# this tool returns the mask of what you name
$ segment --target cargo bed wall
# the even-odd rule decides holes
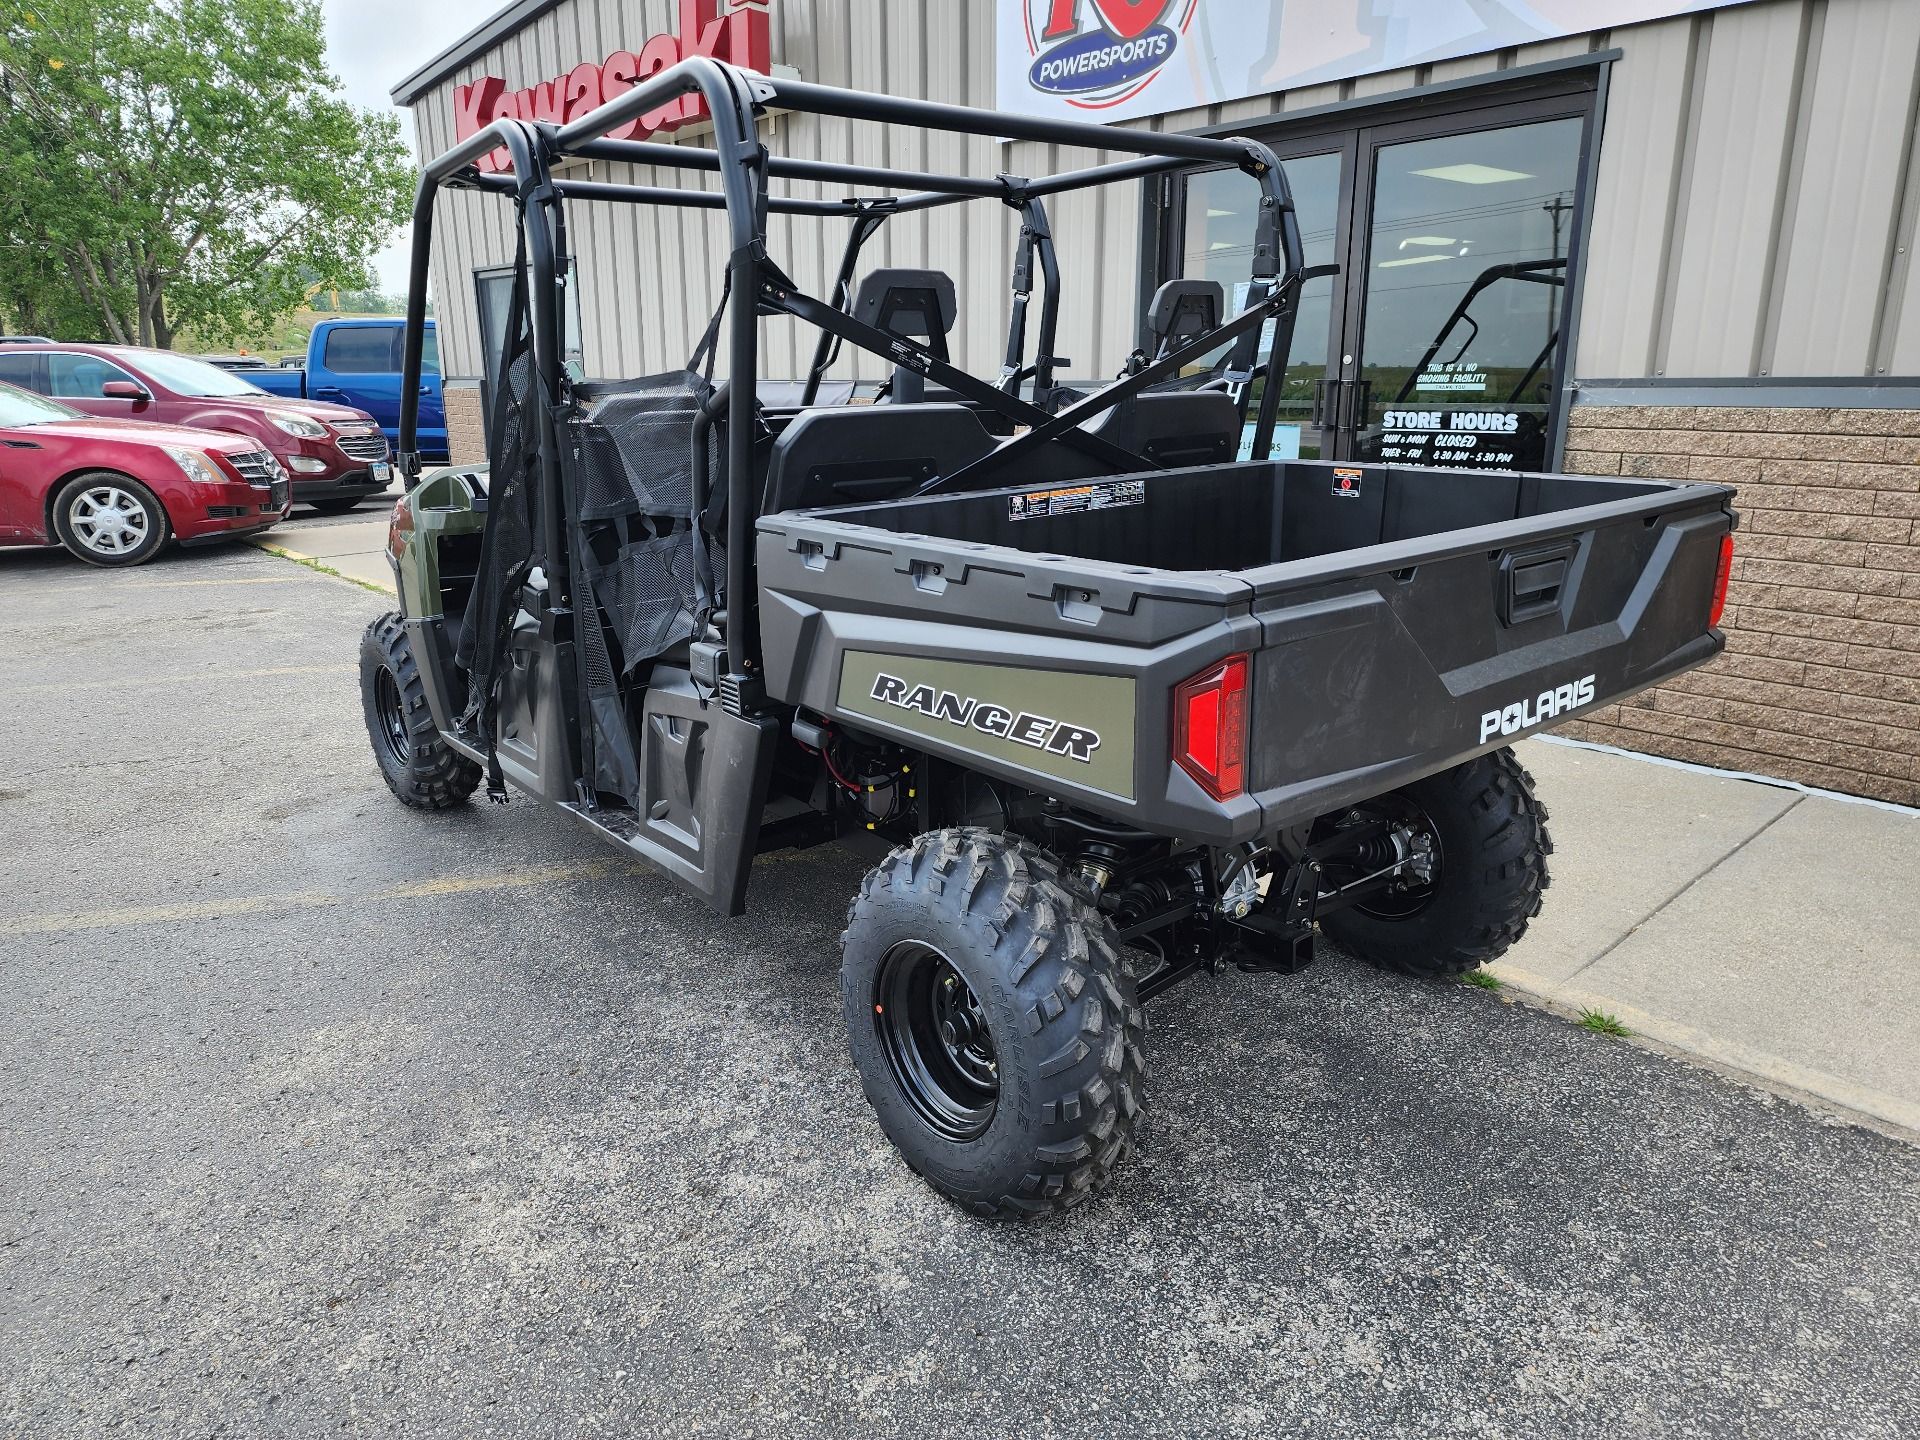
[[[1174,571],[1240,571],[1653,494],[1670,488],[1662,482],[1301,462],[1251,462],[1028,490],[1003,490],[808,512],[850,524],[1119,564]]]
[[[865,730],[887,734],[1150,830],[1226,843],[1253,837],[1413,781],[1593,705],[1622,697],[1710,657],[1724,642],[1707,624],[1731,493],[1725,486],[1289,463],[1205,469],[1059,487],[765,516],[759,523],[758,559],[768,694]],[[1176,685],[1238,652],[1252,656],[1249,793],[1216,803],[1172,759],[1172,698]],[[942,697],[948,692],[1041,727],[1003,726],[1021,745],[984,745]],[[1042,753],[1052,720],[1100,732],[1092,755]],[[1131,699],[1103,688],[1109,676],[1131,682]],[[1093,763],[1125,753],[1129,775]]]

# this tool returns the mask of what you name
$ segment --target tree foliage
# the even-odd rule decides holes
[[[351,107],[326,66],[320,12],[314,0],[0,0],[0,306],[18,326],[60,336],[168,346],[177,327],[218,338],[292,310],[317,286],[363,289],[369,282],[367,262],[406,218],[413,177],[396,116]]]

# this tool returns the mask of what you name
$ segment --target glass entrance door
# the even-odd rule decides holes
[[[1580,158],[1582,121],[1573,117],[1374,145],[1360,301],[1363,318],[1356,362],[1348,366],[1354,454],[1368,461],[1467,468],[1538,470],[1546,467]]]
[[[1471,468],[1545,469],[1559,403],[1569,278],[1589,103],[1584,92],[1564,99],[1516,101],[1412,121],[1270,140],[1288,172],[1308,264],[1340,264],[1341,275],[1307,285],[1283,378],[1273,456]],[[1171,275],[1219,280],[1230,315],[1244,304],[1258,187],[1238,170],[1188,174],[1174,218]],[[1254,381],[1255,408],[1264,377]]]

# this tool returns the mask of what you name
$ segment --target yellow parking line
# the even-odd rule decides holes
[[[608,875],[645,873],[645,867],[638,862],[611,857],[568,864],[556,864],[500,873],[441,877],[390,887],[371,898],[380,899],[420,898],[513,888],[585,878],[600,878]]]
[[[357,666],[349,664],[294,666],[247,670],[224,670],[214,669],[140,677],[134,676],[103,680],[86,680],[47,682],[16,687],[10,693],[23,695],[81,690],[120,689],[134,686],[182,683],[200,683],[212,680],[246,680],[297,675],[338,674],[356,672]]]
[[[288,575],[275,575],[264,577],[248,577],[150,581],[137,582],[127,588],[142,589],[182,588],[191,587],[216,587],[290,583],[299,577]]]
[[[160,580],[122,580],[115,589],[139,590],[196,587],[216,587],[288,583],[299,578],[293,575],[274,575],[263,577],[248,577]],[[104,594],[98,582],[69,582],[61,585],[40,588],[78,591],[83,590]]]
[[[547,865],[489,874],[439,877],[403,883],[369,893],[347,895],[322,891],[288,892],[162,905],[0,918],[0,937],[36,935],[137,926],[148,926],[326,908],[344,903],[363,904],[383,901],[491,891],[622,874],[645,874],[645,867],[634,861],[613,857],[568,864]]]
[[[131,907],[109,910],[0,919],[0,936],[16,936],[132,926],[146,926],[186,921],[318,908],[338,903],[342,897],[322,892],[296,892],[274,896],[249,896],[199,902]]]

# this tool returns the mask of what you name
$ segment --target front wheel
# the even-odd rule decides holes
[[[1349,908],[1328,914],[1320,920],[1321,931],[1347,951],[1378,967],[1424,978],[1456,978],[1501,956],[1520,939],[1539,910],[1549,881],[1547,859],[1553,848],[1546,826],[1547,810],[1534,796],[1532,779],[1510,749],[1504,748],[1318,821],[1312,836],[1317,841],[1335,836],[1344,828],[1388,822],[1395,860],[1412,859],[1389,886]]]
[[[1069,1208],[1102,1188],[1132,1148],[1140,1109],[1144,1018],[1133,983],[1103,919],[1064,884],[1054,860],[1033,844],[1001,833],[971,828],[929,832],[895,851],[869,875],[852,906],[843,942],[842,995],[854,1062],[881,1127],[909,1165],[936,1188],[982,1215],[1037,1215]]]
[[[442,741],[427,701],[402,615],[390,612],[375,619],[364,632],[359,656],[364,716],[377,763],[388,786],[403,803],[418,809],[446,809],[464,802],[480,783],[481,768]]]
[[[152,558],[165,545],[170,533],[169,519],[163,505],[150,489],[127,476],[103,471],[79,475],[62,486],[52,505],[56,537],[71,554],[88,563],[108,567],[134,566]]]

